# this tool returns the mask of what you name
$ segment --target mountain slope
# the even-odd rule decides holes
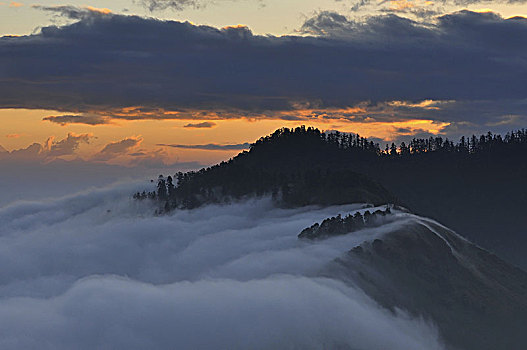
[[[402,308],[417,316],[421,316],[434,321],[449,345],[456,349],[498,349],[523,350],[527,341],[525,326],[527,322],[527,273],[506,263],[494,255],[474,245],[436,222],[407,214],[399,226],[379,239],[364,243],[352,249],[344,256],[334,261],[324,272],[329,276],[338,278],[360,287],[380,304],[390,309]]]

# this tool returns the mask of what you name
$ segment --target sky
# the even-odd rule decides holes
[[[527,18],[527,1],[424,0],[359,1],[335,0],[150,0],[0,2],[0,165],[15,180],[26,166],[53,167],[57,163],[112,169],[131,175],[133,167],[141,177],[156,170],[197,168],[224,160],[249,147],[252,142],[278,128],[302,125],[358,133],[381,143],[399,142],[415,136],[441,135],[456,140],[463,135],[491,132],[502,133],[527,126]],[[112,182],[123,176],[113,175]]]

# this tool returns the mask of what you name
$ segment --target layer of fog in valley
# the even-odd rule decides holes
[[[225,206],[208,206],[192,210],[180,210],[165,216],[153,216],[154,208],[146,201],[133,201],[129,195],[145,186],[141,183],[132,183],[39,202],[19,202],[0,208],[0,349],[143,349],[147,348],[210,349],[269,349],[276,348],[299,349],[339,348],[352,349],[443,349],[442,343],[434,326],[427,320],[411,318],[402,310],[391,312],[381,308],[360,290],[333,279],[321,277],[320,272],[332,261],[365,240],[373,240],[405,223],[405,213],[399,213],[401,219],[381,226],[315,242],[300,241],[297,236],[302,229],[331,216],[362,210],[360,204],[323,208],[280,209],[273,206],[270,199],[250,200]]]

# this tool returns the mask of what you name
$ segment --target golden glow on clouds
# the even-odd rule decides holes
[[[84,7],[90,11],[102,14],[110,14],[113,12],[110,9],[106,8],[98,8],[90,6],[86,6],[88,7]]]
[[[421,109],[432,110],[439,110],[441,105],[445,105],[450,103],[454,103],[456,101],[452,101],[428,100],[423,100],[423,101],[416,103],[414,103],[406,101],[394,101],[388,102],[388,105],[395,107],[419,108]]]
[[[230,25],[222,27],[222,29],[226,29],[224,30],[231,29],[248,28],[248,26],[246,25],[240,24],[236,24],[238,25]]]
[[[482,8],[480,9],[476,9],[472,10],[475,12],[482,13],[489,13],[494,12],[492,9],[488,8]]]
[[[180,149],[158,146],[158,144],[238,144],[247,142],[251,143],[281,127],[294,127],[302,125],[313,126],[323,130],[337,130],[358,133],[362,136],[379,138],[389,142],[403,135],[411,135],[415,133],[426,133],[437,134],[449,124],[426,119],[384,117],[370,116],[371,108],[366,103],[353,107],[345,108],[305,109],[246,115],[237,115],[225,112],[183,111],[168,111],[135,106],[100,114],[115,116],[106,124],[97,125],[75,124],[62,124],[41,120],[50,115],[65,115],[69,114],[54,111],[40,110],[6,109],[0,111],[0,123],[3,127],[3,137],[0,141],[0,145],[10,151],[25,148],[34,143],[38,143],[49,150],[52,144],[76,135],[89,134],[89,142],[79,143],[74,156],[87,160],[121,164],[131,164],[139,159],[156,159],[168,163],[197,161],[206,164],[210,164],[233,157],[238,151],[211,151],[191,149]],[[438,109],[445,102],[427,100],[419,102],[392,101],[384,106],[389,109],[384,112],[391,116],[394,112],[388,108],[418,108],[422,111]],[[132,147],[121,149],[122,154],[114,153],[101,156],[101,151],[110,144],[126,144],[125,140],[136,140]],[[190,128],[185,126],[193,122],[210,122],[215,124],[214,128]],[[114,150],[119,148],[113,145]]]
[[[333,125],[333,129],[338,129],[339,131],[359,133],[362,136],[370,138],[373,137],[382,139],[387,142],[390,142],[401,136],[410,136],[419,133],[439,134],[449,123],[438,122],[431,120],[406,120],[408,121],[392,122],[373,122],[365,123],[351,122]]]
[[[390,7],[391,10],[398,10],[398,11],[406,9],[413,8],[417,6],[414,2],[406,0],[391,0],[390,3],[391,6]]]

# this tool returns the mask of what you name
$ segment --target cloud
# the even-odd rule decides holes
[[[160,10],[164,10],[168,8],[179,11],[183,10],[189,7],[196,9],[203,7],[210,3],[210,1],[198,0],[142,0],[141,3],[151,11]]]
[[[40,143],[34,143],[25,148],[13,150],[9,152],[2,154],[2,158],[8,158],[27,159],[31,159],[44,158],[45,149]]]
[[[495,3],[502,4],[522,4],[526,2],[526,0],[441,0],[437,1],[434,1],[440,4],[445,5],[466,6],[474,4],[483,4],[487,3],[497,4]]]
[[[133,149],[139,146],[143,139],[140,137],[129,137],[119,141],[108,143],[110,144],[105,145],[103,149],[92,158],[98,160],[107,160],[123,155],[127,154]]]
[[[88,133],[78,134],[70,132],[64,139],[56,141],[54,136],[49,137],[44,144],[34,143],[25,148],[12,150],[12,151],[3,152],[0,158],[0,160],[50,160],[57,157],[74,155],[81,144],[88,144],[94,136]]]
[[[24,4],[19,2],[11,1],[9,5],[9,7],[16,8],[18,8],[24,6]]]
[[[133,180],[140,181],[145,186],[151,184],[149,180],[161,173],[167,174],[182,171],[198,170],[210,164],[196,162],[187,162],[163,163],[150,158],[150,153],[143,157],[138,157],[131,162],[132,166],[116,164],[109,164],[105,162],[86,160],[76,158],[72,160],[64,160],[60,158],[50,159],[35,158],[5,157],[0,148],[0,194],[0,208],[18,201],[37,200],[44,200],[49,198],[69,195],[97,187]]]
[[[91,138],[93,138],[93,135],[85,133],[83,134],[68,133],[68,135],[65,139],[58,141],[54,141],[54,138],[49,138],[46,144],[46,148],[44,152],[47,157],[55,157],[67,155],[71,155],[75,153],[81,143],[89,143]]]
[[[319,11],[316,15],[306,19],[303,24],[299,31],[302,33],[314,35],[322,35],[335,34],[336,31],[341,31],[343,28],[347,33],[349,30],[349,28],[353,23],[345,16],[336,12],[330,11]]]
[[[394,13],[421,20],[425,19],[429,19],[436,16],[450,12],[459,11],[465,9],[469,6],[478,4],[482,6],[490,4],[498,6],[523,4],[527,2],[526,0],[440,0],[436,1],[420,0],[387,0],[383,1],[361,0],[351,2],[351,12],[359,15],[365,13],[369,15],[373,14]]]
[[[52,116],[44,117],[43,120],[48,121],[59,124],[63,126],[70,124],[83,124],[95,126],[98,125],[102,125],[111,123],[108,117],[101,116],[97,115],[60,115],[56,116]]]
[[[184,128],[211,128],[217,125],[213,122],[202,122],[200,123],[190,123],[185,125]]]
[[[482,126],[498,122],[503,115],[527,115],[519,107],[527,97],[526,78],[527,50],[522,40],[527,36],[527,19],[518,17],[505,19],[496,14],[461,11],[425,21],[416,21],[391,14],[354,20],[335,13],[323,12],[305,22],[301,29],[305,35],[280,37],[255,35],[246,27],[216,28],[148,18],[91,12],[87,18],[73,11],[69,16],[79,18],[75,24],[42,28],[41,33],[20,37],[3,37],[0,42],[0,108],[34,108],[56,110],[72,115],[83,115],[68,120],[89,123],[103,122],[113,119],[177,119],[216,120],[242,117],[292,120],[303,110],[327,111],[331,109],[342,110],[364,104],[381,119],[394,121],[408,118],[431,119],[443,122],[469,122]],[[419,104],[426,100],[451,101],[435,110]],[[392,101],[403,101],[407,105],[391,106]],[[41,57],[38,67],[34,65],[34,57]],[[362,116],[368,117],[369,109]]]
[[[90,165],[97,169],[101,163],[116,165],[120,169],[134,169],[135,175],[129,177],[143,176],[147,173],[149,177],[154,169],[169,169],[194,170],[210,164],[192,161],[186,162],[173,161],[172,155],[163,147],[152,147],[145,149],[140,147],[143,140],[141,136],[132,136],[106,144],[97,152],[92,151],[88,153],[86,149],[81,155],[77,151],[82,144],[90,144],[96,137],[88,133],[80,134],[70,133],[63,139],[58,140],[53,136],[49,137],[45,142],[41,143],[36,142],[24,148],[8,150],[0,146],[0,166],[4,173],[18,173],[17,169],[27,168],[28,164],[32,164],[37,168],[31,171],[37,173],[42,171],[48,174],[53,167],[44,169],[44,165],[55,164],[59,161],[63,162],[64,168],[68,168],[68,163],[73,170],[80,167],[86,173]],[[239,150],[233,145],[225,145],[225,149]],[[12,181],[18,181],[19,175],[8,178]],[[221,149],[221,145],[216,148]]]
[[[182,11],[188,9],[202,9],[208,6],[217,4],[223,2],[227,2],[224,0],[164,0],[138,0],[139,4],[140,3],[151,11],[157,11],[169,9],[177,11]],[[262,0],[253,0],[260,7],[265,6],[262,2]],[[238,0],[227,0],[230,1],[240,1]]]
[[[250,143],[243,143],[241,144],[206,144],[198,145],[176,144],[158,144],[158,146],[189,149],[206,150],[242,150],[250,148]]]
[[[60,5],[52,6],[36,5],[32,5],[32,8],[43,11],[53,13],[60,16],[70,19],[77,20],[85,19],[98,16],[105,16],[113,14],[109,9],[103,8],[97,8],[89,6],[83,7],[79,7],[71,5]]]
[[[19,138],[25,134],[14,133],[12,134],[8,134],[4,136],[7,138]]]
[[[14,204],[0,209],[1,235],[0,258],[4,267],[0,279],[0,345],[1,349],[40,348],[48,349],[93,348],[159,349],[234,348],[246,349],[297,348],[308,349],[335,348],[411,350],[416,349],[443,349],[436,330],[423,320],[411,318],[402,311],[393,312],[381,308],[361,291],[339,281],[317,276],[321,268],[356,245],[376,238],[394,228],[387,226],[310,244],[299,242],[296,236],[301,229],[334,214],[359,209],[358,205],[327,208],[275,209],[269,200],[251,201],[228,206],[210,206],[160,217],[145,214],[154,210],[145,202],[131,202],[128,195],[144,185],[134,183],[89,191],[54,200]]]

